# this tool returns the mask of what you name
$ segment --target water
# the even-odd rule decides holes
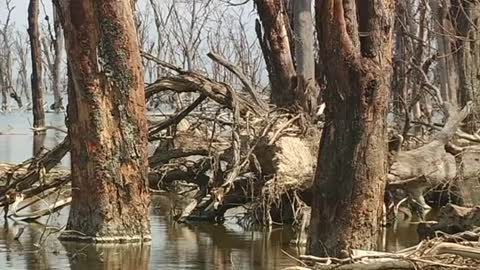
[[[64,243],[57,240],[57,234],[44,233],[46,227],[62,228],[66,223],[68,215],[68,207],[49,218],[45,217],[41,218],[38,223],[27,223],[8,221],[0,230],[0,269],[26,269],[30,270],[45,269],[221,269],[281,269],[296,263],[281,251],[283,250],[297,256],[297,251],[289,247],[288,243],[292,235],[288,229],[276,229],[271,232],[260,230],[244,230],[231,219],[222,225],[202,224],[190,225],[178,224],[171,220],[169,214],[172,206],[169,198],[162,196],[153,196],[151,215],[152,242],[144,245],[99,245]],[[35,143],[30,127],[32,122],[29,113],[17,112],[0,115],[0,162],[19,163],[31,157],[42,140],[37,138]],[[45,148],[49,149],[61,142],[65,134],[55,130],[49,130],[43,139]],[[64,114],[46,114],[46,125],[64,128]],[[22,227],[24,232],[18,241],[13,238]],[[69,159],[67,156],[62,162],[62,166],[68,167]]]
[[[290,228],[275,228],[270,233],[261,229],[253,230],[245,230],[228,218],[224,225],[202,224],[188,225],[175,223],[170,217],[173,201],[165,196],[152,196],[151,220],[152,242],[144,245],[98,245],[65,243],[57,240],[57,234],[48,228],[62,228],[66,223],[68,215],[68,207],[50,217],[43,217],[36,223],[23,223],[10,220],[0,228],[0,270],[11,269],[41,270],[46,269],[168,269],[216,269],[220,270],[255,269],[274,270],[296,265],[295,261],[285,254],[299,255],[299,251],[287,245],[293,236]],[[18,163],[30,158],[43,139],[45,149],[50,149],[64,138],[65,134],[55,130],[49,130],[44,138],[34,138],[30,128],[31,116],[27,113],[0,114],[0,162]],[[415,227],[406,222],[402,222],[395,229],[389,228],[385,232],[379,249],[392,251],[401,249],[418,243]],[[47,114],[46,124],[64,128],[64,114]],[[24,232],[18,241],[13,238],[22,227]],[[62,162],[61,166],[69,167],[68,155]],[[38,210],[38,206],[32,206],[31,211]]]

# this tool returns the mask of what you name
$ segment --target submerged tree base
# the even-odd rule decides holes
[[[62,241],[80,242],[103,243],[124,243],[147,242],[151,242],[152,238],[151,235],[143,235],[121,236],[90,236],[84,235],[80,232],[72,231],[64,231],[59,235],[58,239]]]

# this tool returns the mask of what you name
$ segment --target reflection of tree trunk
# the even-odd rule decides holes
[[[107,0],[103,1],[87,0],[73,0],[69,1],[57,1],[61,11],[71,77],[69,84],[68,126],[71,139],[72,203],[67,227],[61,238],[69,240],[116,241],[140,241],[150,239],[148,178],[147,177],[147,124],[145,116],[145,105],[143,73],[133,14],[129,0]]]
[[[459,87],[458,95],[460,104],[463,108],[469,101],[474,101],[474,113],[469,116],[466,120],[467,124],[466,130],[469,132],[476,132],[480,127],[478,121],[480,114],[479,106],[480,98],[480,43],[479,39],[480,27],[480,3],[463,0],[451,0],[452,3],[450,13],[450,17],[456,20],[452,22],[456,30],[456,54],[455,54],[458,67]]]
[[[33,137],[33,156],[35,157],[40,154],[44,146],[46,135],[45,133],[41,134],[35,134]]]
[[[288,32],[289,25],[288,20],[288,16],[282,1],[278,0],[255,0],[257,7],[260,21],[257,21],[257,35],[261,45],[267,68],[269,74],[271,89],[271,102],[279,106],[286,106],[294,104],[295,100],[294,85],[293,80],[295,77],[295,72]],[[264,33],[262,35],[262,28]]]
[[[54,29],[55,33],[54,48],[55,56],[54,54],[53,72],[52,76],[53,84],[54,104],[53,109],[58,113],[63,107],[63,101],[61,91],[61,84],[60,80],[61,74],[61,62],[64,48],[63,47],[64,42],[63,33],[57,12],[55,6],[53,11],[54,17]]]
[[[145,270],[149,269],[150,262],[151,246],[148,244],[144,244],[108,245],[93,245],[87,246],[69,242],[61,242],[68,254],[83,254],[80,256],[69,256],[71,268],[71,270],[99,269],[108,270],[126,269]]]
[[[32,90],[33,112],[33,127],[36,128],[44,127],[45,123],[45,118],[43,106],[42,71],[42,56],[40,39],[39,20],[39,0],[30,0],[28,11],[28,24],[29,26],[28,31],[30,39],[31,49],[32,67],[31,84]]]
[[[329,124],[324,127],[320,145],[318,164],[313,188],[316,195],[313,201],[309,240],[309,252],[314,255],[331,256],[348,256],[348,247],[371,250],[375,248],[380,225],[387,168],[387,155],[386,116],[388,107],[393,39],[391,34],[394,27],[394,1],[362,1],[357,7],[355,0],[324,0],[317,2],[316,10],[319,17],[317,24],[317,31],[327,78],[327,88],[324,95],[326,103],[325,122]],[[359,35],[359,33],[369,33],[369,35]]]

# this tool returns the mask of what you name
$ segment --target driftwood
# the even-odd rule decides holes
[[[472,242],[459,240],[461,235],[445,235],[428,241],[424,241],[415,246],[394,253],[358,250],[353,249],[349,251],[349,255],[344,258],[321,257],[317,257],[309,255],[301,255],[300,258],[307,264],[312,266],[308,269],[363,270],[377,270],[406,269],[411,270],[428,268],[429,269],[477,269],[480,265],[480,248],[478,241]],[[474,231],[469,233],[476,235],[476,239],[479,239],[480,235]],[[453,238],[458,239],[457,243],[447,242]]]
[[[201,218],[211,221],[221,221],[226,210],[248,202],[253,203],[252,217],[261,212],[263,216],[270,216],[270,212],[280,207],[294,208],[301,203],[289,205],[288,198],[297,191],[307,190],[311,183],[318,145],[319,135],[317,128],[310,126],[302,115],[292,115],[284,110],[270,111],[252,87],[232,65],[220,57],[211,55],[217,61],[228,68],[241,79],[249,95],[238,93],[229,85],[212,80],[197,72],[187,72],[163,62],[144,52],[143,57],[179,74],[161,78],[146,88],[146,99],[158,93],[168,91],[176,93],[193,92],[199,95],[193,103],[162,121],[151,124],[149,131],[149,142],[161,141],[154,154],[150,158],[149,188],[176,191],[176,183],[180,181],[195,185],[197,193],[190,204],[179,217],[179,221]],[[69,149],[68,136],[66,141],[40,159],[36,159],[30,169],[9,179],[0,191],[0,205],[8,205],[14,202],[17,196],[22,194],[28,198],[36,195],[43,196],[69,183],[68,176],[56,178],[45,182],[40,181]],[[205,103],[211,111],[202,110],[200,117],[191,114],[201,103]],[[180,126],[181,122],[189,122],[190,127],[186,130],[172,127]],[[219,120],[220,111],[228,115]],[[262,219],[272,221],[271,217]],[[302,200],[296,195],[296,201]]]
[[[470,102],[462,111],[458,112],[446,102],[445,106],[448,110],[449,116],[444,128],[437,133],[432,142],[413,150],[398,153],[389,171],[387,188],[391,190],[400,188],[406,190],[411,198],[424,209],[430,208],[426,203],[422,193],[427,189],[454,179],[457,174],[457,165],[454,156],[449,153],[445,150],[445,146],[455,135],[460,124],[469,114],[472,106]]]

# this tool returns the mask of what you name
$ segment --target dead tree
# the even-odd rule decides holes
[[[27,72],[29,49],[27,45],[28,43],[28,37],[24,36],[24,34],[20,32],[17,32],[17,36],[14,43],[15,52],[18,65],[18,74],[16,83],[17,89],[21,89],[20,91],[20,95],[25,96],[28,106],[31,106],[31,92],[29,87],[28,78],[28,70]]]
[[[473,101],[474,105],[474,110],[472,115],[467,118],[467,122],[466,131],[474,133],[478,131],[480,127],[480,99],[479,95],[480,83],[480,57],[478,52],[480,44],[480,29],[480,3],[477,1],[451,0],[450,17],[455,28],[455,54],[459,82],[458,97],[460,106],[466,106],[469,101]]]
[[[317,98],[319,94],[319,88],[316,82],[315,75],[315,58],[314,53],[312,5],[312,0],[287,1],[281,0],[257,0],[255,1],[260,19],[256,22],[256,30],[266,64],[269,75],[271,90],[271,102],[278,106],[283,106],[300,105],[304,111],[310,114],[315,112],[317,105]]]
[[[317,106],[317,100],[319,88],[315,78],[315,66],[314,43],[314,24],[312,14],[312,0],[296,0],[294,3],[294,16],[293,14],[294,26],[295,56],[297,79],[297,88],[296,90],[300,100],[300,103],[306,112],[313,112]]]
[[[432,8],[432,14],[436,41],[439,57],[437,68],[438,76],[443,100],[450,102],[457,106],[458,75],[455,57],[456,51],[455,53],[454,43],[455,37],[453,34],[455,31],[453,26],[449,17],[450,0],[431,0],[430,4]]]
[[[149,207],[150,203],[147,173],[147,129],[142,62],[136,32],[133,12],[130,0],[112,1],[73,0],[54,2],[60,12],[65,36],[68,59],[70,69],[68,122],[71,139],[72,181],[72,204],[66,230],[60,237],[65,240],[106,242],[131,241],[143,241],[151,239],[149,217]]]
[[[316,6],[318,39],[323,63],[326,70],[327,87],[324,96],[326,104],[325,114],[326,122],[321,139],[318,162],[314,184],[312,211],[309,240],[309,252],[314,255],[347,256],[350,247],[370,250],[375,248],[382,212],[387,170],[386,119],[392,68],[391,63],[393,40],[392,36],[395,1],[364,1],[357,5],[358,1],[318,0]]]
[[[39,22],[39,0],[30,0],[28,11],[28,32],[30,40],[31,50],[32,68],[31,81],[33,109],[33,127],[39,131],[45,126],[45,117],[43,105],[42,71],[42,57]]]
[[[292,45],[288,33],[290,26],[289,18],[283,2],[279,0],[256,0],[255,2],[260,19],[256,24],[257,36],[260,42],[267,67],[269,75],[271,90],[271,102],[279,106],[288,106],[293,105],[296,99],[295,90],[295,85],[294,81],[296,73],[291,50]]]
[[[21,98],[17,93],[13,87],[12,68],[14,60],[13,53],[13,43],[10,37],[13,33],[13,31],[11,23],[12,13],[15,8],[12,4],[12,0],[6,0],[5,3],[7,11],[7,14],[5,22],[0,30],[1,39],[0,40],[1,47],[0,48],[0,89],[2,93],[2,110],[7,110],[8,104],[8,97],[10,97],[16,101],[19,108],[23,106]]]
[[[62,89],[60,80],[61,76],[61,65],[63,56],[64,48],[64,40],[63,33],[56,8],[54,6],[53,10],[54,24],[55,39],[53,42],[54,54],[53,71],[52,78],[53,82],[52,88],[54,96],[54,100],[53,109],[58,112],[63,108],[63,100],[61,90]]]

